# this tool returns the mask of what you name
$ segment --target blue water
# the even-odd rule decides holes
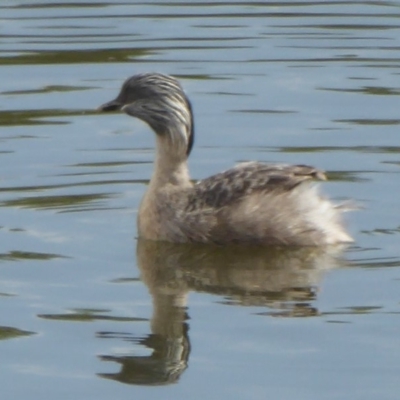
[[[34,2],[20,0],[1,2],[0,75],[0,341],[0,383],[4,397],[15,399],[137,398],[280,399],[398,399],[399,385],[400,199],[399,94],[399,3],[360,1],[247,3],[168,2]],[[200,179],[245,160],[311,164],[326,171],[330,180],[322,185],[324,192],[337,201],[353,199],[362,209],[346,214],[346,224],[357,242],[342,252],[217,249],[148,244],[136,240],[136,212],[152,170],[154,138],[147,125],[121,114],[97,114],[96,107],[116,96],[124,78],[143,71],[159,71],[177,76],[194,105],[197,137],[190,163],[192,178]]]

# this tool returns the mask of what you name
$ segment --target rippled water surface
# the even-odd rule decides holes
[[[3,398],[16,399],[174,399],[397,399],[400,388],[400,244],[400,105],[400,5],[398,1],[192,2],[97,2],[7,1],[0,2],[0,311],[0,385]],[[243,160],[278,161],[312,164],[327,171],[330,180],[322,189],[337,201],[352,198],[363,208],[345,216],[356,243],[347,250],[212,248],[205,246],[182,246],[142,242],[136,239],[136,211],[152,171],[153,135],[145,124],[121,114],[97,114],[96,107],[115,97],[124,78],[143,71],[160,71],[178,76],[194,104],[197,138],[190,162],[193,179],[200,179]]]

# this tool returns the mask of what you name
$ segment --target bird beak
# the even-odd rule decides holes
[[[97,110],[100,112],[114,111],[121,110],[123,104],[122,104],[116,99],[99,106]]]

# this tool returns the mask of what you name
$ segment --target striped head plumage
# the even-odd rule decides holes
[[[125,81],[118,96],[113,100],[99,107],[99,111],[112,111],[121,110],[131,116],[136,117],[147,123],[158,135],[170,135],[172,142],[185,146],[186,154],[189,155],[193,145],[194,137],[194,129],[192,108],[190,102],[178,81],[174,78],[170,76],[158,73],[146,73],[132,76]]]

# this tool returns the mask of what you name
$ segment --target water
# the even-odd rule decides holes
[[[21,0],[1,2],[0,88],[0,261],[0,345],[1,349],[0,384],[5,398],[152,398],[262,399],[267,397],[309,399],[397,399],[399,388],[399,303],[400,267],[399,236],[400,161],[398,97],[400,93],[399,3],[357,1],[249,3],[119,2],[35,3]],[[97,115],[95,108],[114,97],[125,77],[143,71],[161,71],[179,77],[194,105],[197,137],[190,163],[193,178],[200,179],[243,160],[278,161],[312,164],[326,170],[331,180],[322,187],[334,200],[355,199],[364,209],[347,215],[348,226],[357,243],[342,254],[311,250],[220,249],[142,243],[136,239],[136,211],[152,170],[153,136],[144,124],[120,114]]]

